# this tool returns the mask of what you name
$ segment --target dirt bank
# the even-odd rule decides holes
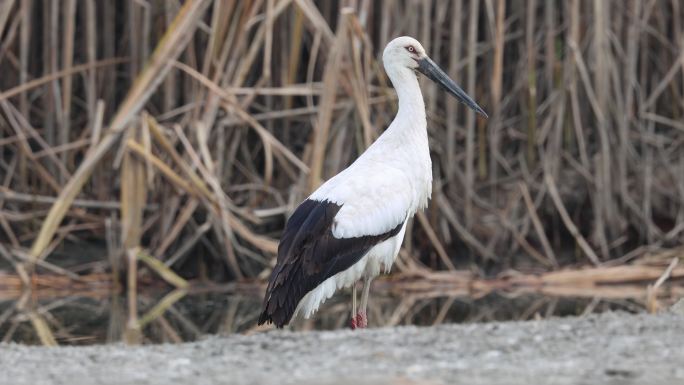
[[[129,347],[120,345],[52,348],[0,345],[0,382],[15,384],[284,384],[462,384],[684,384],[684,315],[666,313],[655,316],[612,313],[582,318],[567,318],[542,321],[449,325],[430,328],[403,327],[350,331],[295,333],[280,331],[248,336],[210,337],[200,342],[172,345]]]

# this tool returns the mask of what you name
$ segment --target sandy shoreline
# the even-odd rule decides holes
[[[370,329],[360,332],[342,331],[298,333],[279,331],[247,336],[208,337],[202,341],[182,344],[130,347],[118,345],[48,348],[0,344],[0,384],[329,384],[528,384],[535,383],[558,384],[620,384],[625,383],[684,384],[684,315],[665,313],[656,316],[611,313],[582,318],[562,318],[540,321],[450,325],[427,328],[405,327]]]

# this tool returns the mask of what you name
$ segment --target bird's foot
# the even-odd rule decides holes
[[[367,328],[367,316],[365,311],[359,311],[357,315],[357,326],[360,328]]]
[[[367,317],[365,312],[361,311],[359,311],[351,320],[351,326],[352,330],[354,330],[358,328],[361,329],[367,328]]]

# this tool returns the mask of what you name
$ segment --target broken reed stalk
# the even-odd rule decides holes
[[[670,263],[653,285],[649,285],[647,288],[647,293],[646,297],[647,309],[650,313],[656,313],[658,309],[657,293],[659,289],[668,278],[672,277],[673,271],[679,262],[679,258],[675,256]]]
[[[498,184],[498,175],[497,158],[500,153],[501,108],[503,80],[503,67],[505,27],[506,0],[496,0],[494,43],[493,63],[491,83],[491,121],[489,124],[489,144],[491,156],[489,167],[489,173],[490,179],[494,184]]]
[[[145,69],[137,78],[124,101],[119,108],[110,125],[106,135],[93,151],[88,158],[82,161],[77,170],[59,194],[58,202],[53,205],[48,215],[42,224],[40,233],[33,243],[30,253],[34,261],[41,257],[43,251],[52,238],[54,233],[67,211],[70,205],[86,182],[95,167],[106,154],[135,115],[142,107],[171,67],[171,63],[183,50],[209,2],[200,0],[191,1],[185,3],[157,47]]]
[[[347,44],[347,29],[349,16],[352,12],[348,9],[343,9],[340,13],[339,19],[337,23],[338,27],[326,64],[323,77],[323,82],[324,92],[321,98],[318,116],[312,139],[312,153],[310,165],[309,181],[308,190],[313,191],[320,185],[323,177],[324,155],[326,150],[332,117],[332,111],[336,96],[341,64]]]
[[[465,126],[466,130],[465,137],[465,187],[465,207],[463,213],[465,226],[467,230],[471,231],[473,222],[473,200],[475,180],[474,170],[475,154],[475,131],[476,117],[474,112],[469,109],[465,109],[466,121]],[[466,91],[473,95],[474,93],[476,74],[476,58],[477,60],[476,46],[478,38],[478,20],[480,0],[474,0],[469,2],[469,10],[467,40],[466,56],[467,60],[467,70]]]
[[[126,286],[127,308],[127,317],[123,339],[128,344],[139,344],[141,341],[141,331],[138,322],[138,300],[137,277],[137,272],[138,268],[137,263],[137,256],[136,249],[126,250],[127,272]]]
[[[176,288],[183,289],[187,288],[189,284],[186,280],[181,277],[174,272],[162,262],[140,249],[137,254],[139,260],[140,260],[153,270],[167,282],[175,286]]]

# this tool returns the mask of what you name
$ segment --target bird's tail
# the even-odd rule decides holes
[[[269,292],[267,292],[262,309],[261,313],[258,320],[258,326],[267,323],[273,323],[278,328],[282,328],[287,324],[288,324],[295,314],[297,304],[291,305],[283,303],[282,305],[278,305],[278,298],[283,298],[280,296],[271,296]],[[285,302],[292,302],[286,299]]]
[[[300,285],[293,284],[299,278],[300,269],[296,268],[292,269],[292,266],[288,266],[289,269],[288,274],[284,274],[283,277],[288,277],[283,281],[278,280],[280,271],[274,270],[265,294],[261,313],[258,320],[258,326],[267,323],[273,323],[277,328],[282,328],[290,322],[296,312],[298,304],[306,292]]]

